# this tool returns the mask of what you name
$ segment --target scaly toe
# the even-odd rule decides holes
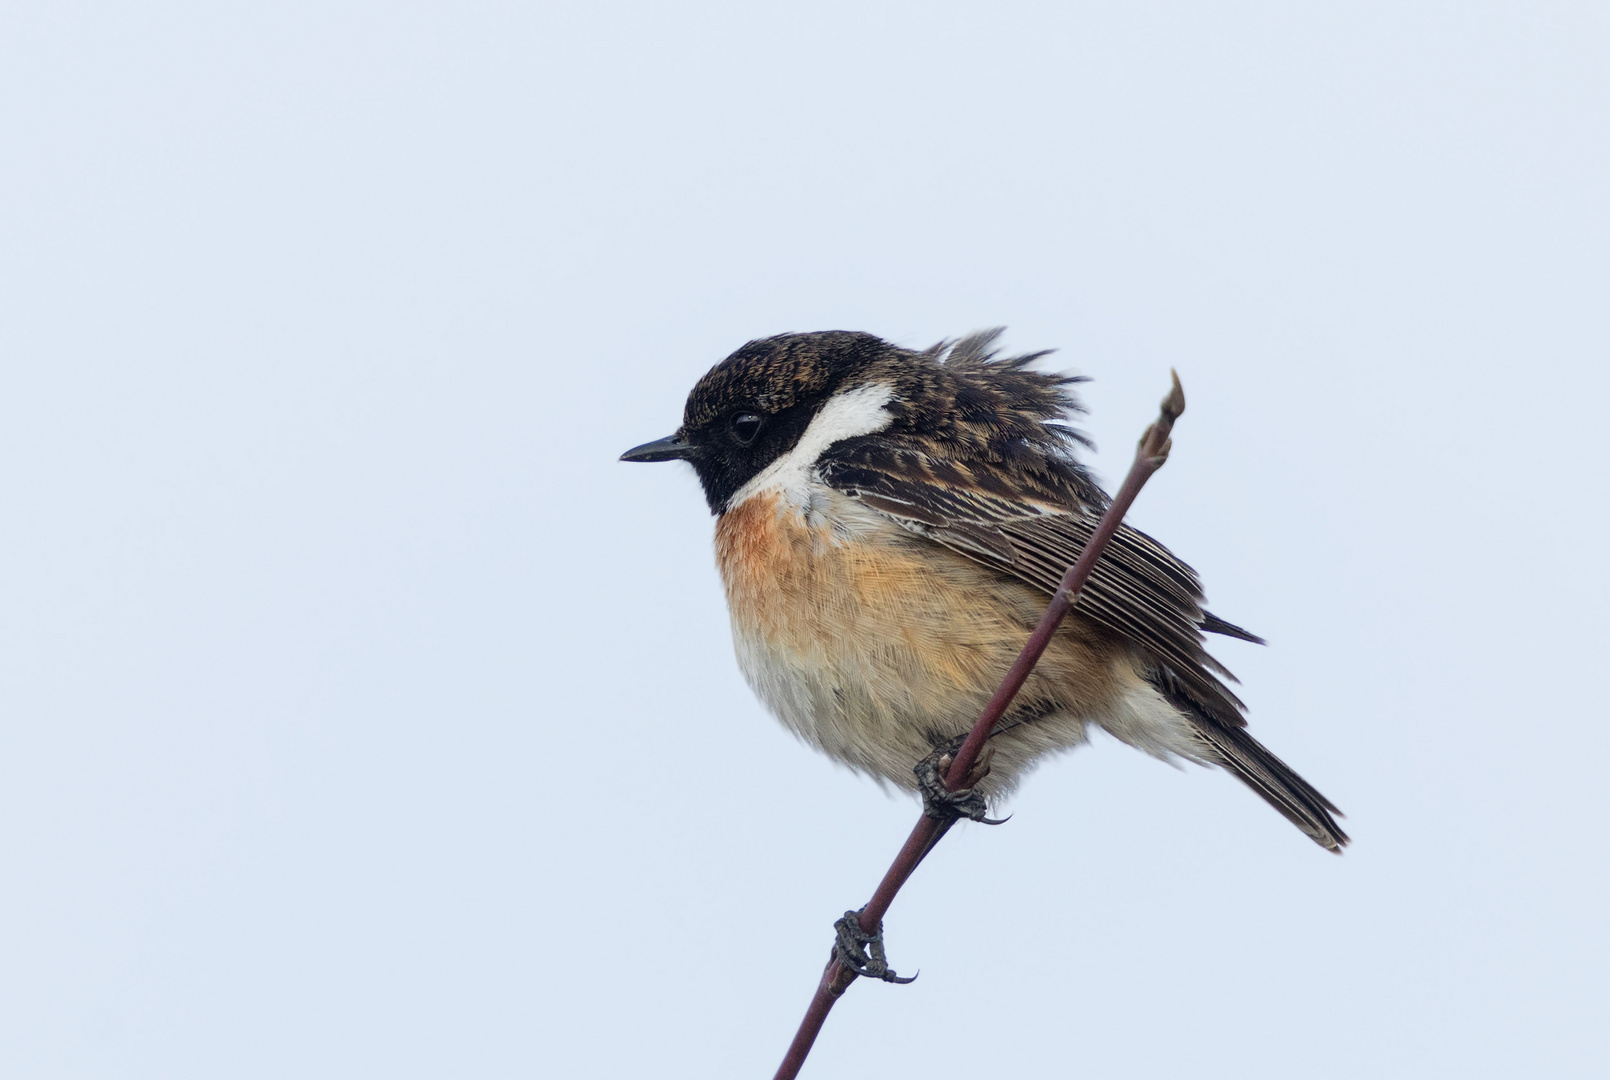
[[[953,747],[941,747],[920,760],[914,770],[926,817],[947,822],[962,818],[985,824],[1002,824],[1006,819],[991,819],[986,816],[987,802],[974,785],[989,773],[988,755],[982,755],[969,772],[969,786],[953,791],[945,786],[944,774],[953,762]]]
[[[861,928],[858,911],[848,911],[834,925],[836,936],[834,955],[842,965],[857,975],[897,984],[910,984],[917,976],[901,977],[888,967],[880,926],[876,933],[868,934]]]

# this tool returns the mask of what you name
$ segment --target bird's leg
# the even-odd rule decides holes
[[[926,816],[946,822],[964,817],[970,820],[987,824],[1001,824],[1005,819],[989,819],[986,815],[987,806],[983,795],[976,790],[976,785],[990,773],[989,763],[994,751],[987,745],[973,765],[962,787],[953,791],[945,785],[944,776],[954,761],[954,755],[966,738],[960,736],[938,747],[918,762],[914,769]]]
[[[874,933],[869,934],[862,929],[857,911],[848,911],[834,925],[837,936],[833,954],[843,966],[857,975],[898,984],[907,984],[914,981],[916,977],[901,977],[888,967],[880,925]]]

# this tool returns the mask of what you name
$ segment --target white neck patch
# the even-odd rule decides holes
[[[833,395],[818,411],[795,446],[770,464],[738,490],[727,502],[728,509],[738,506],[749,498],[760,493],[782,492],[792,504],[800,506],[807,504],[815,466],[823,452],[839,441],[884,430],[892,420],[892,415],[885,407],[894,397],[893,388],[886,383],[870,383]]]

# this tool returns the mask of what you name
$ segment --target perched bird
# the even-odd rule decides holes
[[[711,369],[692,390],[676,434],[626,451],[625,461],[687,460],[695,469],[716,522],[715,545],[741,669],[757,696],[798,736],[854,770],[921,794],[931,815],[982,819],[985,805],[1009,791],[1040,757],[1084,743],[1092,724],[1158,758],[1223,766],[1316,842],[1335,853],[1348,842],[1329,801],[1245,731],[1244,706],[1224,683],[1234,677],[1204,650],[1203,631],[1257,642],[1261,639],[1203,610],[1198,576],[1164,547],[1126,524],[1113,539],[1073,609],[989,742],[989,759],[965,791],[949,793],[937,777],[1024,644],[1067,567],[1076,559],[1109,499],[1072,453],[1085,439],[1064,420],[1081,409],[1069,387],[1081,379],[1029,369],[1043,354],[1000,356],[995,330],[914,352],[861,332],[787,334],[748,343]]]

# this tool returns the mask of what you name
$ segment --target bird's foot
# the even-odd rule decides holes
[[[986,747],[973,765],[963,787],[951,791],[945,784],[944,776],[954,761],[954,756],[964,739],[960,737],[936,749],[918,762],[914,769],[926,816],[945,822],[964,817],[972,821],[993,825],[1004,823],[1005,819],[991,819],[986,816],[987,805],[984,797],[975,786],[989,774],[993,748]]]
[[[836,936],[834,955],[841,965],[858,975],[898,984],[912,983],[916,977],[899,977],[888,965],[883,942],[881,924],[875,933],[868,934],[861,927],[858,911],[848,911],[834,925]]]

